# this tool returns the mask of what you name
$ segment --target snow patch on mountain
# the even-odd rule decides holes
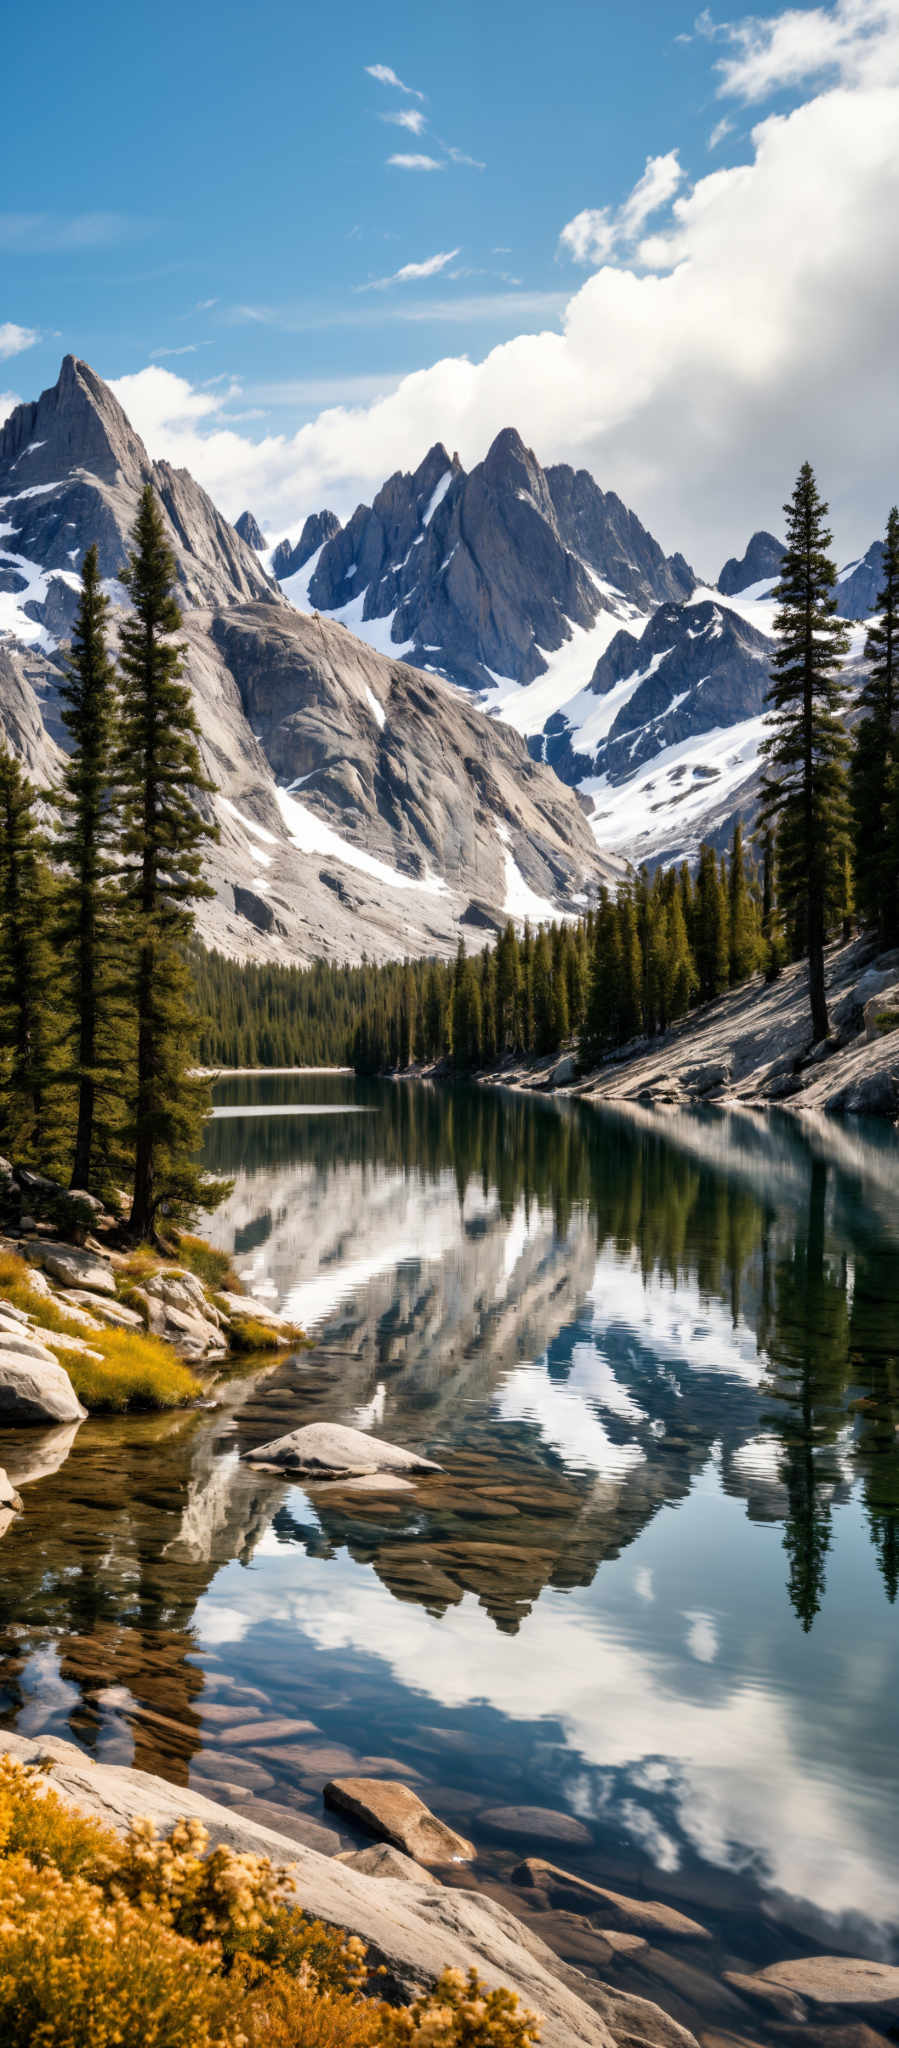
[[[761,745],[768,729],[764,714],[696,735],[663,749],[642,770],[614,784],[606,775],[587,778],[578,785],[582,794],[594,800],[590,824],[599,844],[605,849],[625,854],[637,860],[674,851],[680,857],[692,858],[706,832],[711,809],[722,812],[737,803],[739,793],[758,772]]]
[[[478,700],[482,709],[498,717],[526,738],[542,732],[549,718],[560,711],[570,720],[575,703],[579,704],[589,696],[587,688],[599,659],[622,626],[634,628],[645,623],[645,615],[619,597],[617,610],[601,610],[593,625],[585,628],[573,623],[569,639],[556,651],[538,650],[547,664],[546,672],[528,684],[519,684],[511,678],[496,676],[493,688],[483,692]]]
[[[275,795],[291,844],[301,852],[323,856],[365,873],[385,886],[396,889],[415,889],[431,894],[448,894],[448,887],[443,878],[428,872],[422,877],[411,876],[353,845],[284,788],[277,787]]]

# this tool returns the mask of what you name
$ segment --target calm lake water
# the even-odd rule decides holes
[[[893,1958],[899,1929],[899,1631],[899,1141],[885,1129],[730,1112],[620,1113],[506,1093],[315,1076],[234,1079],[218,1086],[206,1158],[236,1184],[209,1233],[230,1248],[247,1287],[304,1323],[317,1348],[221,1388],[218,1407],[182,1416],[88,1423],[75,1432],[0,1438],[0,1464],[43,1471],[0,1550],[4,1725],[65,1735],[109,1761],[135,1761],[263,1812],[283,1803],[332,1828],[319,1796],[327,1776],[353,1768],[406,1774],[438,1812],[477,1842],[480,1873],[504,1881],[520,1856],[539,1853],[622,1890],[642,1888],[698,1914],[736,1968],[822,1945]],[[354,1423],[434,1456],[444,1473],[386,1504],[292,1485],[244,1465],[241,1451],[319,1416]],[[254,1745],[235,1724],[235,1705],[289,1724]],[[640,1986],[690,2020],[687,1989]],[[758,2038],[765,2028],[743,2007],[742,2026]]]

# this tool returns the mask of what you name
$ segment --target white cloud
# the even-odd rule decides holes
[[[411,97],[424,101],[425,95],[421,92],[405,84],[390,66],[378,63],[365,67],[366,73],[378,82],[398,90]]]
[[[637,510],[668,548],[681,547],[705,573],[743,546],[754,526],[772,527],[799,465],[808,454],[829,497],[841,556],[859,553],[879,531],[894,495],[899,399],[895,368],[899,338],[899,59],[883,30],[876,77],[858,76],[818,92],[789,113],[762,119],[745,142],[745,161],[709,172],[674,199],[670,227],[643,236],[637,265],[605,259],[565,304],[561,331],[552,330],[553,300],[521,293],[516,314],[523,330],[476,361],[449,352],[370,405],[330,408],[291,437],[268,437],[256,445],[191,412],[185,383],[185,411],[151,421],[153,451],[187,464],[234,515],[248,501],[274,530],[327,502],[347,511],[400,465],[413,467],[437,438],[475,463],[499,429],[512,422],[543,460],[582,463]],[[428,306],[396,293],[376,309],[385,318],[466,316],[458,301]],[[134,379],[135,424],[146,433],[140,378],[164,374],[155,368]],[[356,300],[360,320],[375,315],[375,303]]]
[[[7,359],[25,350],[35,344],[39,338],[38,331],[12,322],[0,323],[0,360]]]
[[[634,244],[648,219],[671,201],[685,178],[676,150],[661,156],[647,158],[643,174],[621,207],[615,211],[605,207],[584,209],[561,230],[560,244],[577,262],[599,264],[607,260],[617,248],[629,248]]]
[[[463,151],[451,145],[441,144],[450,160],[455,164],[482,170],[486,169],[486,164]]]
[[[161,347],[151,351],[152,358],[173,357],[196,353],[200,344],[184,344],[179,346]]]
[[[751,17],[721,30],[731,44],[732,54],[719,60],[720,92],[737,96],[745,102],[758,102],[776,90],[798,86],[833,73],[845,83],[875,85],[895,79],[899,48],[899,8],[894,0],[840,0],[833,8],[791,9],[770,18]]]
[[[380,118],[385,122],[402,127],[417,136],[422,133],[427,124],[427,119],[423,112],[417,109],[404,109],[381,113]]]
[[[427,279],[443,271],[460,253],[460,249],[456,248],[447,252],[439,252],[430,258],[417,262],[409,262],[390,275],[374,280],[355,289],[360,291],[383,290],[393,285]]]
[[[391,155],[387,160],[389,165],[407,171],[423,171],[428,172],[444,170],[445,166],[436,159],[426,154],[406,154],[400,153]]]
[[[718,147],[721,142],[732,130],[733,124],[727,117],[723,117],[715,125],[710,133],[707,146],[710,151]]]
[[[0,392],[0,426],[23,401],[19,395],[10,391]]]

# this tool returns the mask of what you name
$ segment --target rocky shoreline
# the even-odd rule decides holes
[[[804,962],[789,966],[772,985],[759,977],[702,1008],[654,1039],[636,1039],[589,1072],[580,1072],[575,1054],[528,1062],[510,1060],[476,1077],[482,1083],[562,1093],[595,1102],[665,1107],[707,1103],[845,1116],[869,1116],[899,1122],[899,952],[877,955],[868,941],[857,940],[828,950],[827,975],[832,1034],[818,1045],[811,1041],[808,1018],[807,976]]]

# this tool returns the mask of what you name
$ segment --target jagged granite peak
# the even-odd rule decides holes
[[[758,530],[752,536],[742,558],[729,558],[720,572],[717,586],[724,596],[732,596],[761,583],[774,581],[778,578],[785,544],[767,531]]]
[[[140,474],[144,479],[151,469],[147,453],[113,392],[89,366],[72,355],[64,356],[57,383],[43,392],[38,400],[16,407],[0,430],[0,491],[7,492],[56,484],[78,470],[88,471],[98,482],[113,484],[120,475]]]
[[[307,517],[298,541],[294,546],[286,539],[282,540],[275,549],[272,558],[272,573],[280,582],[297,573],[341,530],[341,523],[334,511],[324,510]]]
[[[563,464],[553,465],[545,472],[560,535],[566,546],[590,565],[601,577],[644,609],[664,600],[679,601],[690,595],[697,579],[681,553],[667,558],[656,540],[614,492],[603,492],[588,471]]]
[[[256,552],[262,552],[266,545],[263,533],[254,515],[249,509],[245,509],[234,523],[236,531],[242,540]]]
[[[386,638],[417,664],[478,690],[492,685],[497,676],[527,684],[546,672],[548,656],[565,646],[574,627],[590,628],[603,608],[636,603],[646,609],[664,599],[683,599],[695,586],[692,572],[680,556],[669,558],[614,493],[603,494],[586,472],[559,466],[546,471],[512,426],[497,434],[484,459],[469,472],[438,442],[414,473],[395,473],[367,506],[359,506],[341,534],[324,546],[308,587],[308,601],[320,610],[341,613],[364,633],[366,624],[386,621]]]
[[[836,592],[838,614],[847,619],[864,619],[876,612],[883,584],[884,547],[882,540],[876,540],[863,557],[843,568],[838,578]]]
[[[126,561],[141,489],[152,481],[166,515],[184,603],[209,604],[278,598],[255,555],[188,472],[164,462],[152,462],[112,391],[88,365],[69,355],[63,360],[58,381],[35,402],[17,407],[0,431],[0,514],[5,530],[0,546],[0,573],[23,578],[22,612],[38,629],[38,643],[48,652],[71,632],[78,600],[78,574],[87,544],[97,544],[101,574],[113,586]]]
[[[220,514],[188,471],[150,460],[113,395],[87,367],[67,358],[57,385],[34,405],[17,408],[3,435],[0,480],[0,729],[42,786],[58,780],[66,735],[58,713],[64,647],[78,597],[78,570],[87,546],[96,540],[109,595],[113,645],[128,597],[116,577],[125,557],[143,484],[151,480],[164,509],[180,587],[185,663],[197,711],[202,760],[213,787],[201,800],[222,830],[205,863],[213,895],[198,908],[201,936],[237,957],[397,959],[407,954],[452,954],[477,905],[494,928],[509,914],[553,915],[591,897],[622,868],[600,855],[578,798],[545,767],[533,764],[519,735],[489,719],[445,684],[383,657],[335,622],[304,614],[282,596],[250,546]],[[415,519],[425,523],[458,474],[438,446],[409,481]],[[333,515],[306,523],[306,543],[335,540]],[[400,488],[381,499],[384,517],[403,511]],[[22,481],[41,456],[49,473],[39,485]]]
[[[599,741],[589,746],[582,735],[590,735],[590,711],[583,709],[579,728],[561,714],[547,723],[542,754],[564,778],[574,784],[588,776],[606,775],[612,783],[625,780],[672,745],[759,715],[764,709],[769,683],[772,643],[769,637],[728,607],[709,598],[681,605],[667,604],[657,609],[640,638],[626,631],[618,632],[597,664],[590,692],[599,701],[613,693],[617,707]]]

